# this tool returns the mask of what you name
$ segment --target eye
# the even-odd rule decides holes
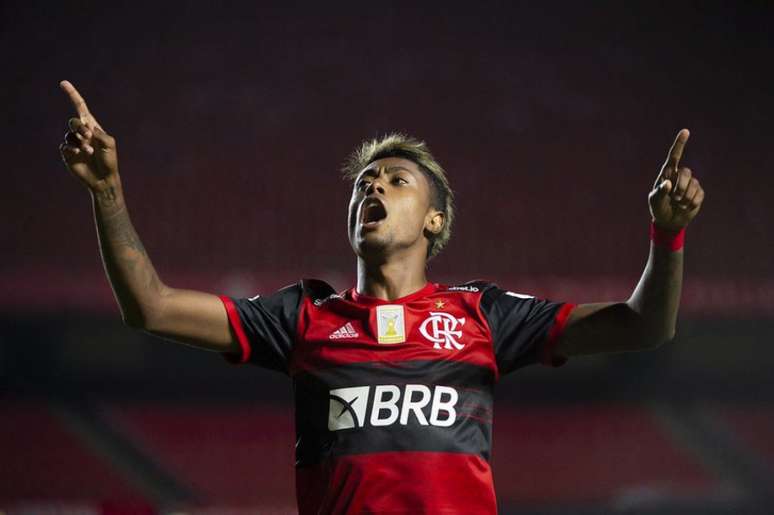
[[[393,179],[393,183],[398,184],[408,184],[408,181],[405,179],[401,177],[396,177]]]
[[[368,181],[362,180],[362,179],[356,183],[356,189],[361,190],[367,188],[368,184]]]

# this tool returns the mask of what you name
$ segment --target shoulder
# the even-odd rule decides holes
[[[520,293],[502,288],[495,282],[478,279],[450,286],[440,285],[450,294],[454,294],[462,296],[466,302],[476,307],[487,318],[497,318],[517,308],[525,308],[535,303],[538,299],[533,295],[526,293]]]
[[[477,279],[461,283],[451,284],[439,284],[436,293],[442,295],[447,298],[452,302],[468,306],[475,311],[486,313],[494,300],[501,295],[504,291],[494,283],[486,280]]]
[[[251,302],[258,302],[262,304],[300,304],[306,297],[313,302],[327,298],[336,293],[334,289],[327,282],[317,279],[310,279],[304,278],[280,288],[270,294],[263,295],[258,294],[248,299]]]
[[[505,292],[498,287],[496,283],[480,279],[476,279],[462,283],[454,284],[453,285],[439,284],[439,291],[444,291],[449,293],[463,296],[473,298],[480,301],[485,297],[497,296]]]
[[[300,279],[296,286],[300,294],[304,297],[309,299],[314,305],[319,306],[329,300],[341,297],[330,284],[323,280],[311,278]]]

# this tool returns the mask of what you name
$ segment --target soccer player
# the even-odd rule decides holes
[[[700,210],[705,193],[689,168],[678,165],[690,132],[680,130],[648,196],[651,217],[649,258],[641,278],[628,300],[585,304],[553,301],[503,289],[492,283],[475,281],[453,286],[431,282],[425,277],[426,265],[448,242],[454,216],[452,191],[445,173],[423,142],[398,134],[365,142],[352,154],[343,171],[353,182],[348,218],[349,239],[357,259],[357,285],[339,293],[321,280],[305,279],[271,294],[240,298],[174,288],[162,282],[131,223],[121,185],[115,141],[97,121],[72,83],[60,82],[76,110],[59,151],[67,167],[90,190],[104,266],[125,323],[155,335],[216,352],[236,363],[249,363],[281,372],[291,377],[295,398],[297,500],[300,513],[428,513],[489,514],[497,512],[490,465],[493,388],[500,376],[534,363],[560,367],[570,356],[653,349],[674,338],[682,280],[684,229]]]

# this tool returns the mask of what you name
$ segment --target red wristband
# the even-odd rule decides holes
[[[650,239],[653,241],[655,245],[669,248],[672,251],[676,251],[680,249],[684,246],[685,234],[685,226],[676,232],[660,228],[656,226],[654,221],[651,220],[650,227]]]

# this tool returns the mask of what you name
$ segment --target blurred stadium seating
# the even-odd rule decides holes
[[[175,345],[127,328],[113,317],[84,316],[13,317],[2,322],[3,333],[16,345],[3,347],[4,397],[0,403],[2,472],[0,507],[8,513],[235,513],[292,513],[295,508],[293,485],[293,424],[290,383],[279,374],[230,364],[215,354]],[[496,487],[502,513],[719,513],[763,513],[770,494],[766,487],[774,471],[772,381],[768,367],[774,328],[771,323],[688,319],[681,323],[686,336],[656,351],[572,359],[558,370],[532,365],[502,379],[496,391],[493,461]],[[749,351],[732,353],[723,349],[729,344]]]

